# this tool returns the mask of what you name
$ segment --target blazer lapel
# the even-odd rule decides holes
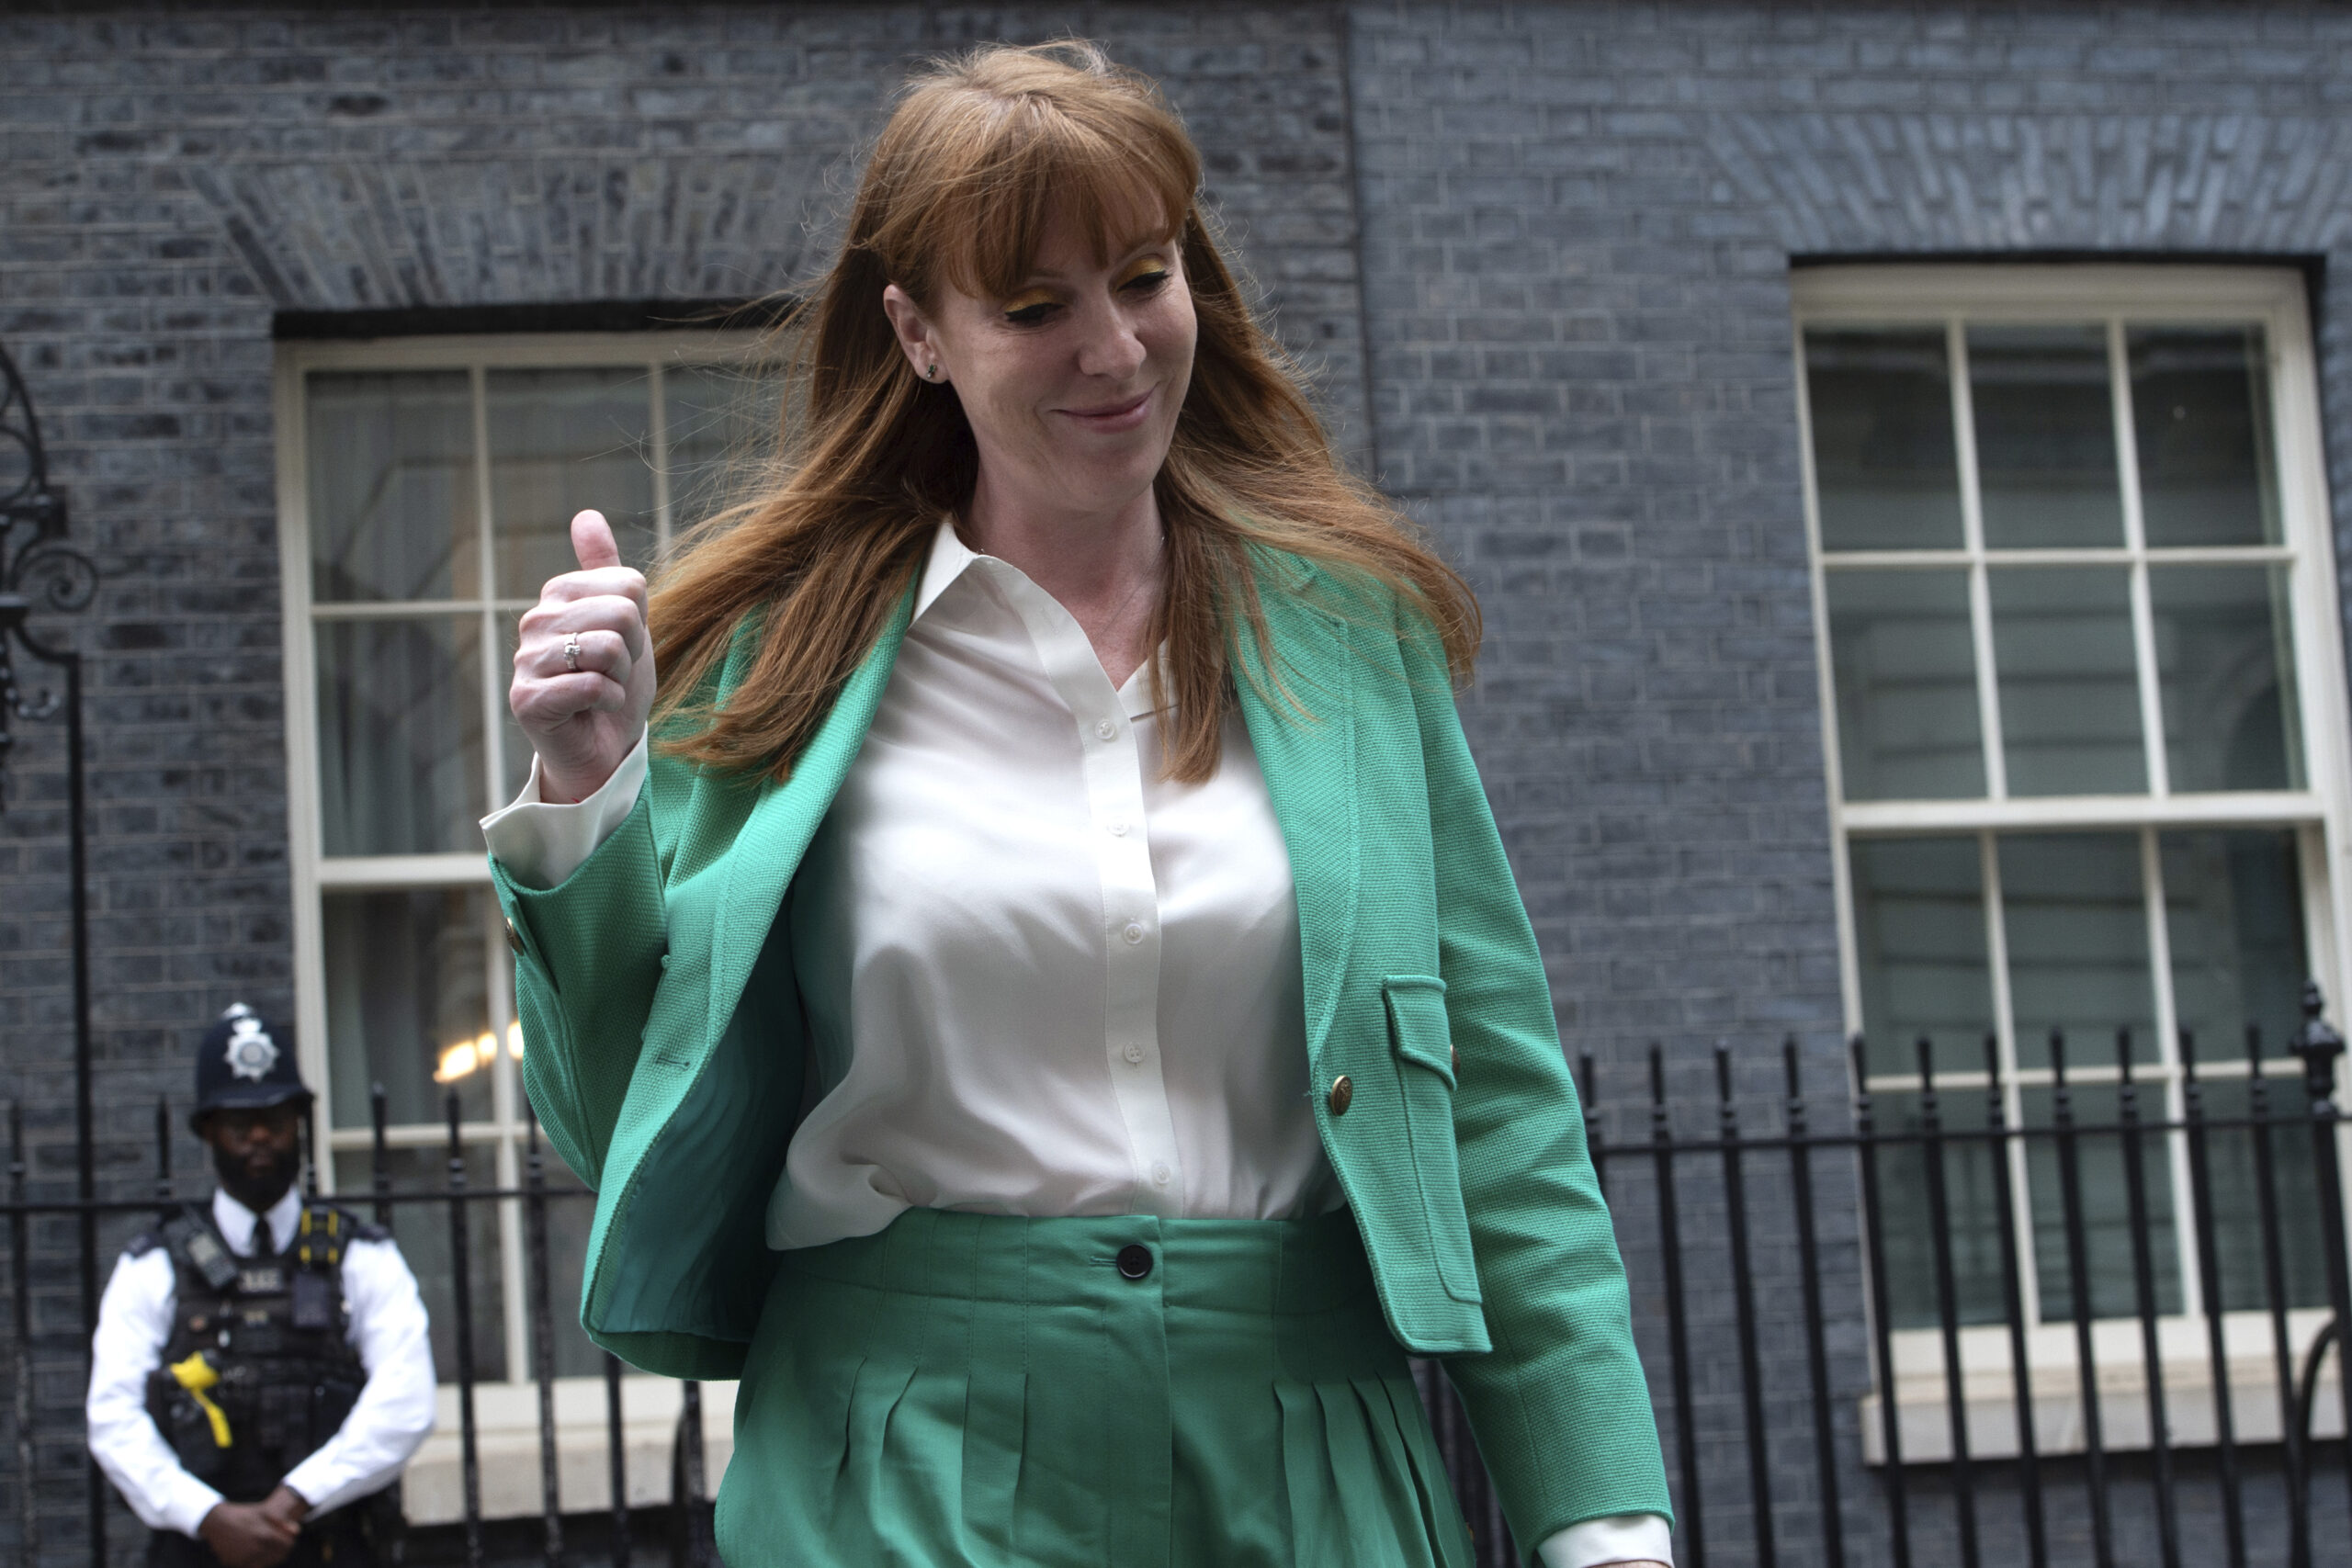
[[[1356,928],[1360,889],[1359,799],[1356,786],[1357,721],[1352,686],[1358,673],[1343,623],[1292,595],[1269,593],[1263,598],[1280,679],[1261,668],[1250,638],[1243,637],[1245,668],[1237,684],[1241,709],[1291,860],[1301,936],[1306,1039],[1310,1062],[1319,1056],[1333,1022]]]
[[[891,673],[911,616],[916,587],[911,584],[884,634],[850,678],[825,720],[783,783],[765,782],[729,857],[725,890],[716,908],[707,1030],[712,1040],[727,1026],[767,938],[791,878],[864,741]]]

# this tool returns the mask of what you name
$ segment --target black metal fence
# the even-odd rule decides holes
[[[2343,1559],[2341,1533],[2315,1547],[2313,1519],[2352,1489],[2352,1446],[2311,1437],[2338,1325],[2352,1322],[2334,1074],[2343,1043],[2315,1013],[2290,1046],[2301,1071],[2282,1078],[2250,1030],[2240,1113],[2211,1114],[2192,1041],[2180,1042],[2182,1117],[2146,1113],[2129,1035],[2118,1042],[2111,1120],[2086,1119],[2063,1037],[2052,1037],[2047,1120],[2025,1126],[2010,1119],[1989,1043],[1982,1093],[1954,1094],[1923,1043],[1900,1127],[1869,1091],[1808,1096],[1794,1040],[1780,1052],[1778,1107],[1764,1123],[1735,1071],[1764,1066],[1715,1049],[1712,1101],[1668,1095],[1669,1060],[1652,1048],[1645,1105],[1604,1100],[1593,1059],[1579,1062],[1589,1137],[1624,1243],[1668,1453],[1679,1564],[2088,1562],[2214,1561],[2301,1567]],[[470,1207],[520,1203],[542,1505],[530,1551],[552,1568],[586,1554],[628,1568],[633,1549],[619,1362],[604,1357],[604,1425],[612,1506],[591,1550],[568,1542],[559,1484],[554,1350],[558,1303],[550,1287],[550,1209],[590,1195],[553,1185],[534,1128],[519,1189],[469,1183],[455,1096],[449,1100],[447,1177],[441,1186],[395,1190],[379,1095],[371,1186],[337,1196],[401,1230],[446,1225],[453,1304],[464,1562],[477,1568],[488,1558],[477,1427]],[[35,1401],[34,1229],[90,1238],[100,1217],[130,1215],[185,1198],[171,1175],[168,1113],[159,1106],[154,1181],[137,1197],[30,1201],[21,1117],[11,1110],[6,1218],[18,1548],[26,1568],[43,1559],[36,1446],[79,1441],[78,1427]],[[1484,1568],[1518,1562],[1460,1410],[1433,1367],[1416,1369]],[[713,1562],[698,1388],[686,1384],[673,1438],[664,1556],[679,1564]],[[2064,1310],[2029,1323],[2009,1150],[2031,1151],[2058,1187],[2047,1270],[2064,1280]],[[2086,1163],[2120,1160],[2130,1311],[2106,1312],[2094,1289]],[[2157,1237],[2180,1232],[2150,1169],[2184,1149],[2199,1305],[2186,1313],[2159,1288]],[[1942,1435],[1932,1454],[1906,1453],[1895,1337],[1933,1333]],[[2004,1342],[2009,1424],[1997,1458],[1977,1451],[1963,1340],[1972,1331]],[[2233,1399],[2225,1318],[2266,1319],[2270,1380],[2264,1422],[2244,1424]],[[1953,1182],[1972,1149],[1991,1189],[1991,1257],[1963,1260]],[[2094,1343],[2100,1320],[2136,1337],[2139,1389],[2109,1387]],[[2185,1464],[2166,1400],[2185,1382],[2203,1388],[2211,1428]],[[2219,1261],[2225,1224],[2259,1261],[2260,1289],[2226,1302]],[[2043,1452],[2036,1410],[2053,1380],[2071,1384],[2073,1438]],[[2225,1154],[2254,1172],[2252,1215],[2221,1213],[2213,1173]],[[106,1485],[91,1467],[82,1540],[92,1568],[107,1562]],[[2316,1269],[2325,1325],[2296,1332],[2289,1279]],[[2053,1318],[2072,1347],[2071,1363],[2034,1372],[2029,1339]],[[2203,1367],[2164,1354],[2164,1323],[2195,1321]],[[96,1316],[96,1258],[78,1258],[84,1334]],[[2219,1525],[2214,1550],[2182,1537],[2183,1509]],[[2352,1414],[2352,1375],[2340,1351],[2332,1358],[2338,1414]],[[2143,1427],[2144,1447],[2112,1440],[2119,1411]],[[1645,1138],[1605,1135],[1621,1111],[1647,1124]],[[1998,1291],[1973,1303],[1964,1288],[1972,1267]],[[1842,1344],[1840,1326],[1868,1323],[1866,1345]],[[1871,1084],[1857,1039],[1849,1084]],[[1677,1124],[1697,1112],[1710,1123],[1703,1136]]]

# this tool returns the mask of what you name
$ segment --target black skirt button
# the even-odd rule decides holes
[[[1119,1251],[1114,1259],[1120,1275],[1132,1281],[1144,1280],[1150,1273],[1154,1263],[1153,1256],[1149,1249],[1140,1245],[1129,1245]]]

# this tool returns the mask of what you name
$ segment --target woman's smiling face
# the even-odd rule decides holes
[[[1099,265],[1081,228],[1058,212],[1046,225],[1030,276],[1006,299],[981,299],[943,285],[930,310],[921,311],[893,285],[884,301],[918,376],[934,362],[959,399],[978,444],[982,488],[994,504],[1036,513],[1083,516],[1116,512],[1148,491],[1165,459],[1189,382],[1198,328],[1175,236],[1114,241],[1111,254]]]

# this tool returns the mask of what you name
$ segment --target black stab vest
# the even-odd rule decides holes
[[[158,1230],[132,1244],[134,1255],[162,1245],[173,1259],[176,1291],[172,1332],[148,1389],[149,1412],[185,1468],[236,1503],[266,1498],[288,1472],[333,1437],[347,1416],[367,1380],[364,1366],[348,1339],[348,1310],[340,1278],[345,1247],[352,1241],[382,1239],[386,1233],[332,1205],[314,1202],[305,1207],[292,1242],[283,1255],[262,1251],[272,1243],[266,1219],[257,1220],[255,1256],[232,1255],[206,1216],[190,1207],[168,1216]],[[199,1355],[218,1380],[192,1392],[173,1369]],[[230,1441],[222,1447],[207,1400],[226,1421]]]

